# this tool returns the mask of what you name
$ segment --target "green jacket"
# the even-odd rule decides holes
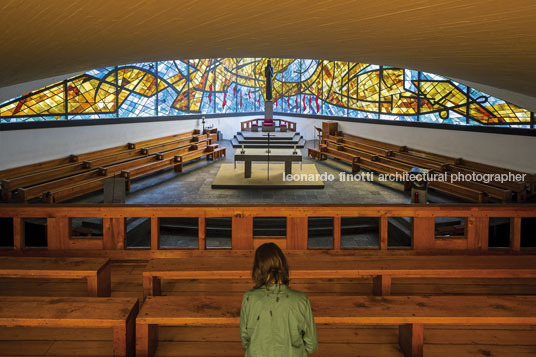
[[[273,284],[267,289],[263,287],[247,291],[243,297],[240,318],[240,327],[242,344],[246,351],[245,357],[306,357],[308,353],[314,353],[318,347],[317,333],[309,299],[304,293],[290,289],[285,285]]]

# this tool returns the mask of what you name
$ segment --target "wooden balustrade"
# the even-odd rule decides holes
[[[286,217],[286,250],[308,250],[308,217],[333,217],[333,246],[330,250],[341,251],[341,217],[379,217],[379,250],[388,250],[388,217],[409,217],[412,228],[411,248],[416,251],[442,251],[449,250],[488,251],[489,217],[510,217],[510,251],[521,251],[521,218],[536,217],[536,205],[530,204],[489,205],[485,204],[375,205],[97,205],[16,205],[2,204],[0,208],[0,218],[13,218],[14,247],[1,249],[3,254],[20,251],[30,254],[36,249],[25,249],[24,219],[47,217],[47,251],[70,251],[68,253],[98,251],[95,255],[126,257],[124,258],[143,257],[180,256],[181,252],[193,249],[159,249],[159,219],[166,217],[198,217],[198,249],[205,250],[205,218],[222,217],[232,217],[232,250],[254,250],[253,225],[253,217]],[[126,217],[148,217],[151,221],[150,246],[145,249],[128,249],[125,240],[126,234],[125,221]],[[71,237],[71,218],[103,217],[103,237],[82,239]],[[465,218],[465,235],[461,237],[435,237],[435,217],[450,217]]]
[[[262,127],[262,123],[264,119],[253,119],[247,121],[241,122],[241,130],[251,130],[251,128],[252,124],[257,124],[260,129]],[[287,125],[287,130],[292,131],[296,131],[296,123],[282,119],[277,119],[275,118],[273,119],[275,127],[280,127],[282,123]]]

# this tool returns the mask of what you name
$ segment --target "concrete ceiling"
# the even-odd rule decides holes
[[[264,57],[311,58],[345,60],[397,66],[441,74],[536,97],[536,0],[415,0],[335,1],[307,0],[111,0],[0,0],[1,47],[0,87],[109,65],[156,60],[213,57]]]

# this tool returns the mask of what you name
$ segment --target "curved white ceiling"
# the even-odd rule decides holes
[[[336,59],[397,66],[436,73],[536,97],[536,2],[532,0],[427,0],[323,1],[301,0],[274,1],[248,0],[112,0],[58,0],[40,1],[0,0],[1,46],[0,87],[104,66],[145,61],[184,58],[233,57],[278,57]]]

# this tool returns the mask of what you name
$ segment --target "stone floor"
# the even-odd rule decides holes
[[[409,203],[409,193],[404,192],[401,184],[388,182],[365,182],[361,181],[347,182],[338,181],[340,172],[351,173],[351,167],[346,163],[331,159],[324,161],[317,161],[307,157],[307,147],[313,146],[313,141],[309,141],[302,151],[304,163],[312,163],[316,165],[319,175],[325,173],[334,175],[335,180],[326,182],[324,189],[277,189],[267,190],[245,189],[212,189],[211,184],[222,163],[233,163],[234,150],[227,139],[218,143],[227,148],[227,158],[214,161],[199,160],[185,165],[183,173],[176,173],[171,169],[134,181],[126,198],[127,204],[190,204],[194,203],[205,204],[290,203],[298,204],[337,203],[351,204],[364,203],[374,204],[383,203]],[[103,193],[96,193],[71,201],[78,203],[103,203]],[[452,198],[444,197],[435,193],[429,193],[429,202],[455,202]]]

